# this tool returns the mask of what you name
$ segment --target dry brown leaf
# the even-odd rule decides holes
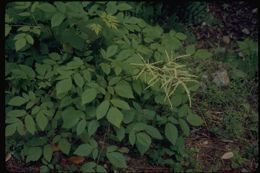
[[[5,158],[5,162],[9,161],[11,159],[12,155],[9,153],[8,153]]]
[[[70,156],[72,157],[68,158],[68,162],[69,161],[73,163],[78,165],[79,164],[83,162],[84,162],[85,158],[84,157],[76,156]]]
[[[221,158],[222,159],[226,159],[224,160],[230,159],[234,156],[233,152],[227,152],[223,154]]]
[[[53,152],[59,151],[60,150],[58,144],[52,144],[52,148]]]

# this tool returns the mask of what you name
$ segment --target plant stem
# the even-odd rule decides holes
[[[103,153],[105,143],[106,141],[107,135],[109,134],[110,130],[110,125],[109,123],[105,134],[104,135],[103,140],[103,144],[99,153],[98,158],[96,164],[98,165],[100,158],[102,151]]]

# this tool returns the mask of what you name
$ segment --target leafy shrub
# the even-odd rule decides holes
[[[245,78],[245,77],[249,78],[254,79],[258,77],[258,42],[248,38],[245,38],[245,39],[241,41],[237,41],[238,49],[238,51],[237,52],[229,51],[224,61],[228,63],[232,66],[234,72],[234,76],[237,76],[237,78],[241,78],[241,77]]]
[[[41,171],[45,172],[51,169],[60,170],[59,161],[53,157],[53,152],[60,151],[66,156],[74,155],[88,158],[89,162],[82,165],[80,170],[84,172],[107,172],[102,165],[108,160],[110,169],[120,169],[128,167],[124,155],[123,148],[128,148],[133,154],[137,151],[143,156],[157,147],[168,149],[172,154],[165,156],[169,159],[175,160],[174,156],[177,152],[182,153],[184,145],[184,137],[188,136],[191,126],[198,126],[203,123],[202,119],[189,108],[189,93],[197,89],[198,85],[187,78],[194,76],[189,74],[188,69],[184,64],[185,60],[179,59],[179,65],[186,71],[179,71],[175,69],[176,78],[183,83],[174,88],[174,92],[167,96],[168,102],[165,101],[165,94],[160,88],[161,83],[147,88],[145,77],[135,78],[141,69],[133,63],[144,65],[141,56],[145,62],[153,62],[160,61],[165,64],[168,58],[165,52],[172,52],[170,58],[179,57],[185,54],[194,55],[195,49],[190,46],[185,49],[181,44],[187,37],[182,33],[172,30],[166,34],[160,26],[150,26],[142,19],[128,15],[127,11],[133,8],[125,2],[56,2],[52,3],[34,2],[21,2],[9,3],[6,7],[5,34],[6,38],[5,45],[5,75],[7,83],[5,94],[6,112],[6,151],[16,153],[19,158],[27,162],[38,161],[42,163]],[[171,82],[176,85],[174,77]],[[184,74],[184,78],[177,77]],[[176,144],[181,146],[176,148]]]

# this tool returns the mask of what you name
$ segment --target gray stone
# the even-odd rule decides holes
[[[228,86],[230,82],[230,80],[227,72],[224,68],[223,70],[218,70],[217,72],[213,73],[213,81],[216,85],[221,87],[226,86]]]

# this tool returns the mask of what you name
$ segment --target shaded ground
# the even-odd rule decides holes
[[[198,114],[204,117],[206,126],[192,134],[186,141],[187,147],[195,148],[198,152],[194,155],[200,166],[202,171],[207,171],[214,172],[218,171],[225,172],[253,172],[257,170],[258,166],[258,159],[253,157],[249,158],[245,158],[248,153],[248,145],[258,147],[258,139],[252,138],[250,137],[230,139],[219,136],[215,136],[210,130],[213,126],[218,126],[219,123],[222,123],[226,115],[225,111],[228,112],[229,107],[221,107],[219,108],[207,105],[208,106],[204,106],[205,111],[197,110]],[[198,47],[202,48],[206,48],[214,50],[215,48],[220,46],[226,50],[231,49],[236,50],[237,48],[234,43],[239,40],[239,41],[249,37],[253,39],[258,39],[258,22],[257,18],[258,12],[256,5],[245,2],[231,2],[227,3],[209,3],[208,8],[217,20],[219,20],[222,26],[198,26],[192,27],[192,30],[197,39],[199,40]],[[258,80],[253,79],[245,82],[250,93],[246,99],[249,104],[251,109],[258,113]],[[228,151],[237,152],[233,158],[225,160],[221,159],[221,156]],[[201,109],[202,100],[198,99],[197,106]],[[245,127],[245,133],[250,133],[250,124],[249,127]],[[212,61],[206,67],[206,68],[214,66]],[[234,113],[240,110],[233,110]],[[205,117],[205,112],[209,114]],[[241,95],[237,95],[237,97],[241,97]]]

